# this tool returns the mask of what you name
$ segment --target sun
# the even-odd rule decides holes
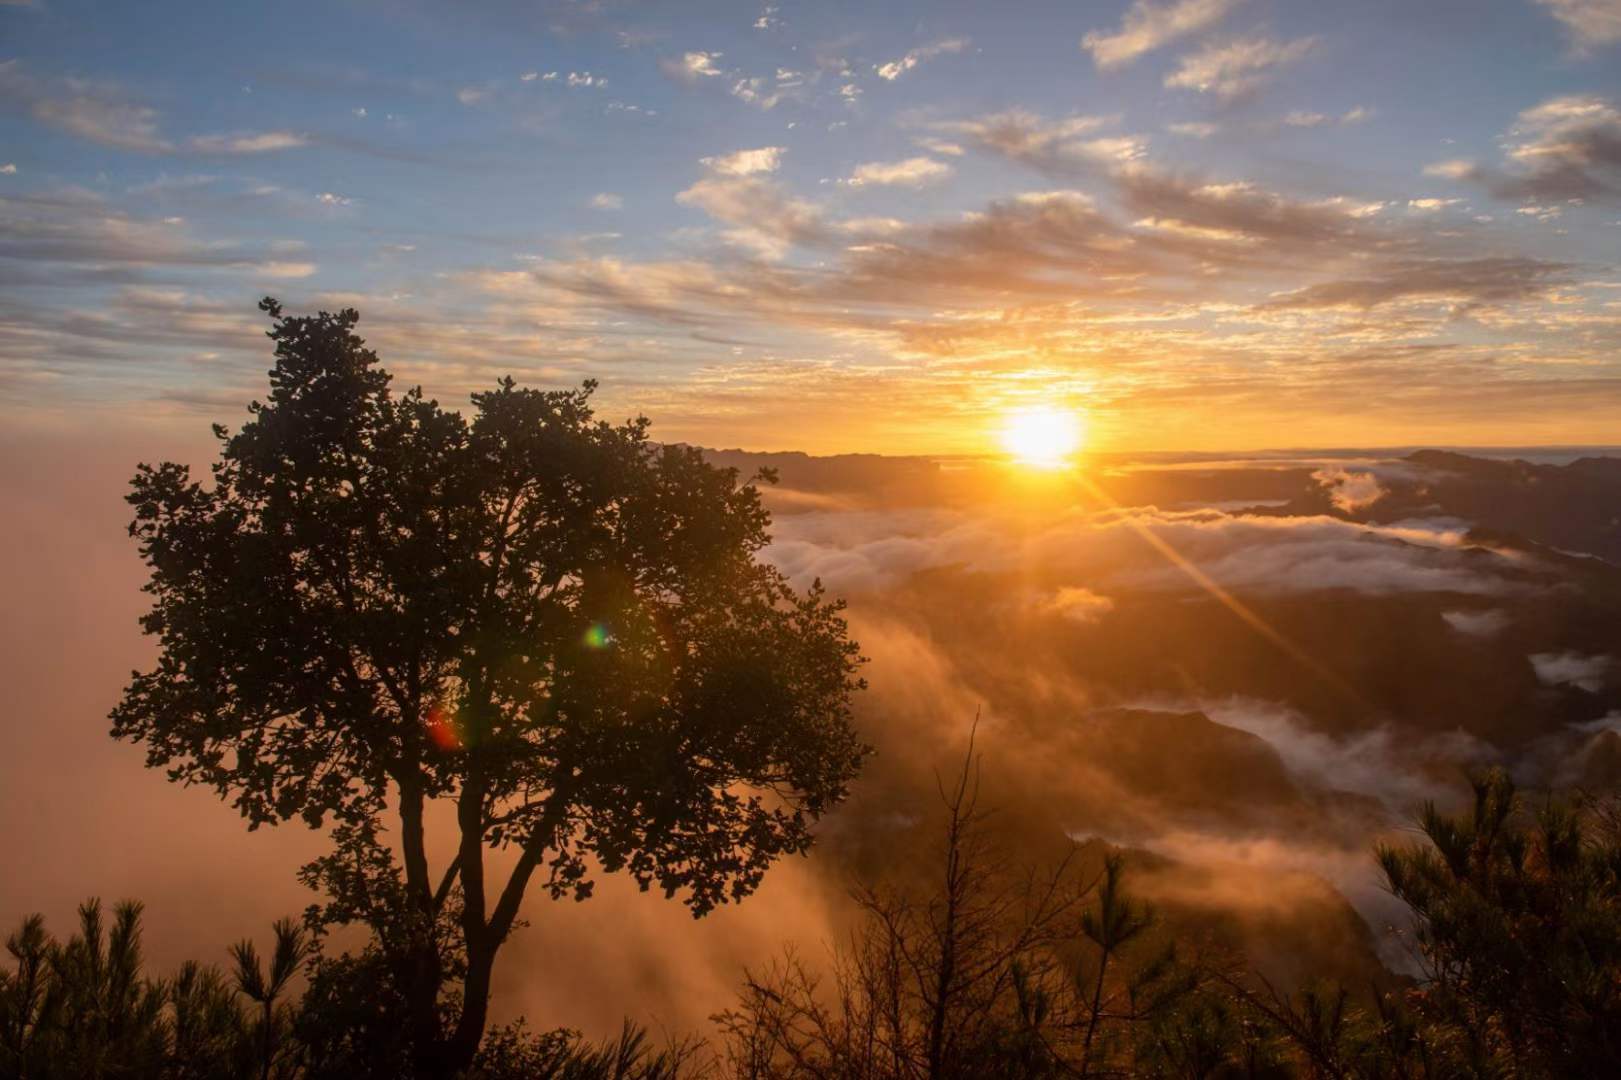
[[[1066,466],[1081,446],[1083,433],[1081,419],[1075,411],[1047,406],[1035,406],[1015,410],[1006,414],[1000,433],[1001,442],[1007,453],[1020,463],[1039,468],[1054,469]]]

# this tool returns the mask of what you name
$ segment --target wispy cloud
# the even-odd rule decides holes
[[[297,148],[309,145],[307,136],[287,131],[268,132],[202,135],[191,138],[187,144],[190,149],[203,153],[246,154],[256,154]]]
[[[848,186],[857,187],[870,185],[887,186],[919,187],[948,178],[954,172],[950,165],[930,158],[920,156],[893,162],[869,162],[857,166],[845,182]]]
[[[1575,652],[1548,653],[1532,653],[1528,658],[1539,681],[1550,686],[1573,685],[1589,692],[1596,692],[1602,688],[1613,663],[1610,657],[1602,655],[1586,655]]]
[[[899,58],[875,66],[874,70],[880,78],[886,81],[894,81],[926,61],[938,56],[959,53],[966,49],[970,43],[968,38],[955,38],[944,40],[909,51]]]
[[[1276,69],[1298,62],[1316,47],[1316,39],[1310,37],[1284,42],[1264,37],[1256,37],[1211,44],[1181,58],[1177,70],[1165,77],[1165,87],[1191,90],[1232,101],[1252,93],[1265,83]]]
[[[1168,123],[1165,129],[1173,134],[1191,138],[1204,139],[1216,134],[1220,129],[1217,124],[1205,121],[1185,121]]]
[[[315,273],[316,265],[306,260],[289,260],[273,245],[228,243],[203,239],[180,217],[144,217],[118,211],[90,198],[66,194],[53,198],[0,198],[4,220],[0,227],[0,267],[10,263],[25,265],[38,279],[79,279],[117,285],[135,285],[183,272],[224,269],[272,278],[303,278]]]
[[[773,109],[783,100],[786,93],[785,83],[773,81],[763,76],[738,78],[732,85],[730,92],[733,96],[746,103],[767,110]]]
[[[114,84],[78,78],[49,79],[37,77],[24,71],[19,61],[11,60],[0,65],[0,97],[24,108],[39,122],[93,142],[124,149],[155,153],[168,152],[174,145],[159,132],[159,112],[150,106],[131,102],[125,92]]]
[[[127,91],[116,84],[79,78],[44,78],[25,72],[16,60],[0,64],[0,99],[22,106],[39,122],[82,139],[115,148],[153,154],[188,152],[211,154],[250,154],[289,149],[305,145],[307,137],[288,131],[248,132],[197,135],[178,140],[163,133],[157,109],[131,100]]]
[[[1049,121],[1033,113],[1021,110],[1013,110],[968,120],[941,122],[935,125],[938,130],[951,134],[981,148],[1045,171],[1062,171],[1078,167],[1092,167],[1118,157],[1126,145],[1118,141],[1119,137],[1104,139],[1097,132],[1117,122],[1111,117],[1084,115]],[[1127,136],[1138,149],[1142,140]]]
[[[1520,301],[1541,297],[1554,285],[1567,279],[1571,266],[1522,256],[1453,260],[1402,261],[1380,267],[1376,275],[1319,284],[1282,294],[1268,305],[1275,308],[1351,308],[1365,310],[1391,303],[1419,300],[1445,304],[1456,310],[1466,310],[1483,304]]]
[[[1573,44],[1580,53],[1621,43],[1621,0],[1536,0],[1540,7],[1544,7],[1563,24]]]
[[[1081,47],[1091,54],[1097,66],[1103,70],[1120,67],[1151,51],[1216,24],[1236,6],[1240,0],[1176,0],[1158,5],[1147,0],[1135,0],[1124,16],[1120,28],[1114,32],[1092,31],[1082,39]]]

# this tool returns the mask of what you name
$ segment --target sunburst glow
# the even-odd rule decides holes
[[[1083,424],[1075,411],[1045,406],[1018,409],[1006,415],[1000,433],[1001,445],[1016,461],[1029,466],[1052,469],[1068,465],[1083,443]]]

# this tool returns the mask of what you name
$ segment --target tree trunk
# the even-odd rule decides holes
[[[491,979],[498,943],[481,941],[477,944],[469,943],[467,973],[464,985],[462,1013],[450,1038],[446,1041],[444,1059],[447,1068],[444,1077],[453,1077],[471,1065],[480,1045],[487,1021]]]
[[[419,1076],[435,1080],[455,1076],[445,1068],[445,1043],[438,1013],[438,1000],[445,976],[434,929],[436,914],[432,889],[428,876],[423,820],[424,800],[420,787],[410,783],[400,783],[401,846],[403,850],[408,904],[406,953],[400,971],[412,1038],[414,1068]]]
[[[482,843],[482,796],[470,797],[465,787],[458,809],[462,840],[460,855],[465,904],[462,923],[468,965],[463,987],[462,1012],[450,1037],[436,1040],[431,1072],[421,1074],[437,1080],[449,1080],[468,1067],[476,1056],[488,1018],[488,1005],[494,961],[515,920],[529,880],[559,828],[568,804],[559,794],[523,850],[492,911],[487,916]]]
[[[455,1073],[444,1066],[446,1040],[442,1036],[437,1000],[444,979],[437,947],[430,940],[413,942],[412,955],[407,958],[404,976],[408,1018],[412,1036],[412,1055],[416,1075],[431,1080],[453,1077]]]

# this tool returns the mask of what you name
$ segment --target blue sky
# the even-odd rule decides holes
[[[975,451],[1010,406],[1047,402],[1083,412],[1099,447],[1201,449],[1326,444],[1609,442],[1621,437],[1621,0],[1442,0],[1314,4],[1243,0],[968,4],[468,3],[97,4],[0,2],[0,405],[14,421],[130,417],[182,425],[229,416],[260,387],[267,360],[255,300],[272,292],[294,309],[351,305],[396,373],[451,402],[505,374],[552,386],[597,377],[608,413],[647,412],[661,436],[767,449]]]

